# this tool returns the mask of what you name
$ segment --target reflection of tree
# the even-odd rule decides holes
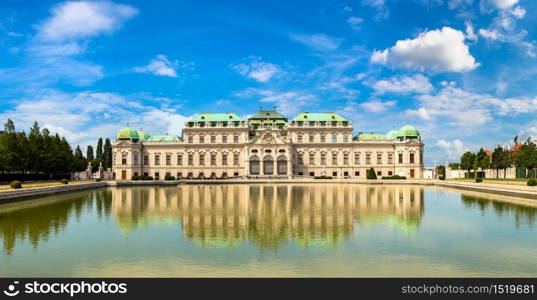
[[[537,216],[537,208],[535,207],[527,206],[505,202],[499,201],[496,199],[492,199],[470,194],[461,194],[461,200],[464,206],[468,208],[478,208],[483,213],[490,208],[492,208],[497,216],[501,218],[506,216],[513,215],[515,220],[515,224],[517,228],[526,221],[526,223],[532,228]]]
[[[202,185],[184,186],[177,188],[121,188],[114,191],[113,210],[122,231],[127,234],[132,230],[155,222],[173,225],[180,222],[185,237],[204,247],[234,247],[246,240],[252,242],[262,249],[278,249],[290,240],[303,247],[315,245],[334,245],[349,238],[354,230],[355,223],[365,226],[372,223],[389,224],[403,230],[413,232],[418,228],[423,212],[423,191],[421,187],[401,186],[325,185],[284,185],[268,184],[266,185]]]
[[[41,199],[8,204],[0,207],[0,236],[2,237],[4,250],[7,255],[11,255],[17,240],[23,240],[28,239],[36,250],[41,241],[47,241],[52,234],[56,235],[66,228],[70,217],[74,216],[79,219],[84,210],[93,208],[93,198],[97,208],[105,206],[110,207],[111,199],[111,193],[105,190],[100,190],[90,193],[81,193],[62,195]]]

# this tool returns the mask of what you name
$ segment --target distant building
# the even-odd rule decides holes
[[[366,171],[373,167],[378,176],[387,176],[398,175],[410,178],[423,178],[423,144],[418,130],[412,126],[407,125],[398,130],[393,130],[385,134],[361,133],[354,137],[351,122],[336,113],[314,113],[304,112],[290,120],[275,110],[261,110],[245,121],[234,113],[202,113],[192,118],[185,123],[181,136],[168,134],[151,136],[144,132],[128,127],[121,129],[113,143],[113,170],[117,179],[129,179],[134,175],[143,175],[152,176],[156,179],[164,179],[166,174],[177,178],[232,177],[266,178],[303,176],[307,177],[320,176],[330,176],[336,178],[366,178]]]

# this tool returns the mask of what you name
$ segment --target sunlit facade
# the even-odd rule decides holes
[[[204,113],[196,116],[186,122],[181,136],[171,134],[151,136],[144,132],[128,127],[121,129],[113,145],[113,170],[117,179],[122,180],[131,179],[132,176],[151,176],[155,179],[164,179],[166,175],[178,178],[228,178],[232,177],[251,178],[285,178],[327,176],[335,178],[366,178],[367,170],[373,168],[378,177],[396,175],[419,179],[423,177],[423,145],[420,134],[413,126],[408,125],[385,134],[363,133],[353,136],[353,127],[350,121],[335,113],[302,113],[290,120],[275,110],[261,110],[246,120],[233,113]]]

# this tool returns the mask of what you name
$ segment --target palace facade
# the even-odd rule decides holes
[[[282,178],[328,176],[335,178],[366,178],[367,170],[373,168],[378,177],[396,175],[419,179],[423,177],[423,145],[419,132],[413,126],[407,125],[386,134],[362,133],[353,136],[352,123],[334,112],[316,113],[304,112],[290,120],[275,110],[261,110],[246,120],[242,119],[234,113],[202,113],[186,121],[181,136],[169,134],[151,136],[144,132],[128,127],[122,128],[113,144],[113,169],[116,179],[127,180],[134,176],[151,176],[155,179],[164,179],[166,175],[181,178],[227,178],[231,177],[252,178]]]

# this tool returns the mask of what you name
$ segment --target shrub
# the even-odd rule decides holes
[[[403,180],[407,178],[404,176],[395,175],[391,176],[383,176],[382,179],[388,179]]]
[[[100,178],[96,178],[95,180],[96,182],[100,182],[102,180]]]
[[[164,179],[170,181],[176,180],[175,179],[175,177],[170,175],[166,175]]]
[[[62,179],[61,179],[60,183],[61,181],[61,183],[66,185],[67,184],[70,182],[65,178],[64,178]]]
[[[536,186],[537,184],[537,179],[532,178],[528,180],[527,183],[528,186]]]
[[[10,187],[13,189],[18,189],[22,188],[22,183],[20,181],[16,180],[14,182],[13,180],[10,184]]]
[[[330,176],[326,176],[322,175],[324,176],[315,176],[314,179],[332,179],[334,178]]]
[[[372,168],[370,169],[368,169],[367,172],[366,178],[369,179],[377,179],[377,177],[374,169]]]
[[[141,180],[142,176],[134,175],[133,175],[131,179],[132,180]]]
[[[479,177],[478,176],[475,180],[475,182],[479,183],[483,182],[483,179]]]
[[[153,177],[151,176],[144,176],[140,179],[143,180],[153,180]]]

